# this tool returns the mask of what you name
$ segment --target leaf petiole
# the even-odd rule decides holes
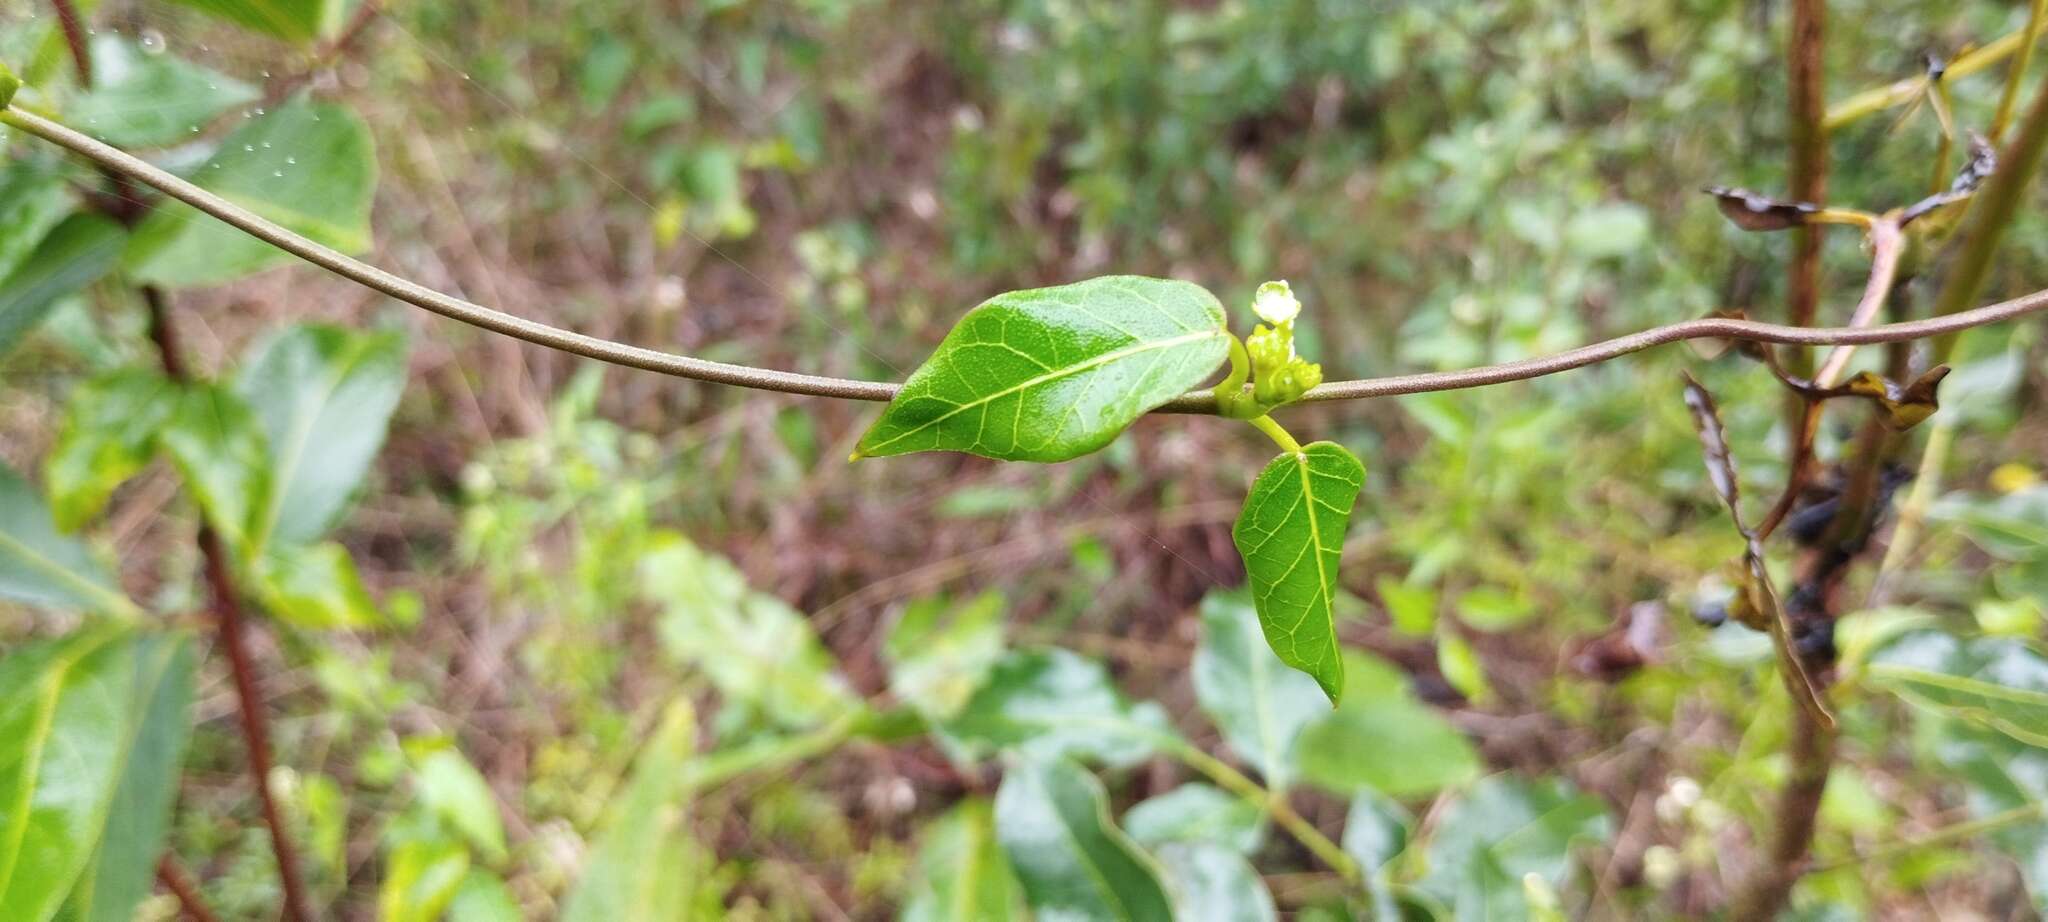
[[[1304,449],[1287,431],[1268,415],[1262,415],[1246,420],[1254,427],[1268,436],[1286,452],[1296,455],[1303,454]]]

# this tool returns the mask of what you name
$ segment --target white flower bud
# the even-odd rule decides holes
[[[1285,281],[1270,281],[1261,285],[1256,291],[1253,310],[1263,320],[1276,326],[1291,321],[1300,313],[1301,305],[1292,293],[1289,283]]]

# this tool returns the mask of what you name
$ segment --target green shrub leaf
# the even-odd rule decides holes
[[[379,919],[383,922],[434,922],[440,918],[470,870],[471,857],[459,842],[442,839],[405,841],[392,849],[386,858],[383,880],[379,890]]]
[[[1243,855],[1217,844],[1193,842],[1176,842],[1161,847],[1156,854],[1169,883],[1177,922],[1264,922],[1278,919],[1277,907],[1264,882]]]
[[[218,384],[189,384],[180,395],[159,436],[159,445],[172,461],[207,520],[244,562],[253,560],[261,548],[255,543],[258,514],[269,506],[272,489],[268,445],[254,414],[239,397]]]
[[[311,631],[376,627],[382,620],[346,549],[337,543],[325,542],[314,545],[276,545],[264,550],[253,566],[257,589],[267,611],[280,620]]]
[[[171,54],[147,54],[134,41],[103,34],[92,41],[95,80],[92,90],[79,98],[65,112],[69,121],[92,135],[117,146],[140,147],[179,143],[195,139],[192,131],[232,107],[257,101],[261,95],[254,87]]]
[[[38,325],[61,300],[97,281],[116,265],[128,238],[125,231],[115,222],[95,215],[75,214],[54,227],[9,276],[0,281],[0,356],[7,352]]]
[[[1156,741],[1170,734],[1165,716],[1154,704],[1127,704],[1101,664],[1062,649],[1013,652],[996,665],[988,680],[956,717],[939,728],[940,737],[968,760],[984,758],[1001,750],[1013,750],[1041,759],[1068,756],[1127,766],[1151,755]]]
[[[910,887],[900,919],[904,922],[1000,922],[1029,920],[1019,882],[996,842],[993,812],[988,800],[972,797],[925,828],[919,853],[917,878]]]
[[[1342,446],[1323,441],[1276,457],[1256,478],[1233,530],[1233,538],[1249,573],[1256,610],[1268,643],[1283,662],[1312,676],[1334,704],[1343,697],[1344,673],[1334,622],[1333,601],[1342,547],[1351,512],[1364,480],[1362,463]]]
[[[8,278],[15,272],[47,234],[71,213],[72,199],[61,172],[43,162],[21,159],[0,163],[0,226],[8,229],[6,234],[0,234],[0,279]]]
[[[0,463],[0,598],[41,606],[126,615],[138,614],[136,606],[120,591],[112,576],[94,559],[84,545],[59,533],[53,526],[51,514],[32,485]]]
[[[57,439],[45,460],[45,481],[58,528],[68,531],[76,530],[99,513],[115,489],[142,469],[156,452],[157,436],[179,402],[181,389],[161,373],[135,366],[107,373],[77,386],[69,396]]]
[[[274,490],[254,529],[260,546],[274,541],[300,543],[317,539],[334,524],[381,447],[406,379],[407,349],[402,335],[396,332],[359,333],[335,327],[307,324],[290,327],[254,351],[238,377],[235,389],[256,414],[269,442]]]
[[[954,717],[986,680],[992,667],[1004,652],[1001,620],[1006,602],[1001,594],[990,592],[965,602],[955,602],[943,596],[919,599],[908,605],[887,636],[882,653],[890,668],[890,693],[930,720],[941,721]]]
[[[126,751],[97,848],[56,917],[61,922],[129,922],[139,902],[149,894],[169,827],[184,752],[189,737],[195,666],[190,646],[180,637],[148,634],[136,636],[131,643],[134,677],[127,721],[119,728]]]
[[[1482,764],[1466,736],[1410,694],[1405,676],[1389,663],[1362,653],[1345,655],[1353,689],[1341,706],[1304,730],[1296,748],[1297,769],[1304,779],[1331,790],[1346,793],[1370,789],[1395,797],[1423,796],[1477,776]]]
[[[371,244],[369,213],[377,174],[373,143],[365,125],[344,107],[298,100],[247,123],[223,141],[217,153],[192,178],[204,188],[304,236],[343,252],[360,252]],[[165,203],[138,227],[123,258],[130,274],[138,280],[174,288],[220,284],[293,260],[288,254],[180,203]]]
[[[562,906],[561,922],[622,922],[645,919],[717,918],[724,907],[713,870],[715,858],[692,838],[686,821],[690,790],[688,770],[695,755],[697,724],[687,702],[671,704],[640,754],[622,796],[616,797],[584,862],[579,879]]]
[[[1148,847],[1156,847],[1172,842],[1197,842],[1221,845],[1243,854],[1252,854],[1264,840],[1265,814],[1261,807],[1239,796],[1202,782],[1190,782],[1132,806],[1123,817],[1123,827],[1136,842]]]
[[[966,314],[861,439],[854,458],[936,450],[960,451],[997,459],[1053,462],[1071,459],[1101,449],[1143,414],[1211,377],[1227,354],[1229,338],[1222,307],[1211,293],[1192,283],[1131,276],[1109,276],[1057,287],[1012,292],[994,297]]]
[[[1523,877],[1532,873],[1555,888],[1566,884],[1573,866],[1572,847],[1582,842],[1605,841],[1613,829],[1604,804],[1599,798],[1578,792],[1561,779],[1525,780],[1504,774],[1482,779],[1444,810],[1436,822],[1427,849],[1428,873],[1416,886],[1454,907],[1457,921],[1525,917]]]
[[[1023,759],[1009,766],[995,800],[997,834],[1035,914],[1042,919],[1131,921],[1173,919],[1173,910],[1155,863],[1111,823],[1105,792],[1095,778],[1072,761]]]
[[[1968,641],[1937,631],[1920,631],[1903,636],[1880,651],[1866,668],[1867,680],[1911,702],[2034,747],[2048,749],[2048,659],[2022,639],[1984,637]]]
[[[423,805],[461,835],[491,863],[502,862],[506,855],[505,837],[496,799],[484,777],[460,752],[450,746],[438,746],[418,757],[413,778],[416,794]]]
[[[179,3],[244,27],[296,44],[308,44],[335,28],[341,4],[333,0],[174,0]]]
[[[1235,752],[1260,771],[1270,788],[1283,791],[1291,781],[1291,759],[1294,743],[1306,726],[1330,712],[1325,696],[1313,679],[1288,667],[1269,649],[1248,593],[1241,591],[1211,593],[1201,604],[1201,643],[1193,662],[1193,682],[1199,704]]]
[[[168,819],[169,800],[183,746],[191,688],[191,661],[179,643],[117,627],[103,627],[21,647],[0,662],[0,803],[11,805],[0,817],[0,919],[49,920],[69,899],[70,919],[125,918],[121,905],[143,895]]]

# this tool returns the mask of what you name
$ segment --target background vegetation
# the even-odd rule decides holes
[[[1669,349],[1520,385],[1291,409],[1290,426],[1353,449],[1370,472],[1344,558],[1350,690],[1337,711],[1257,639],[1228,527],[1270,445],[1224,420],[1147,418],[1105,452],[1051,467],[934,454],[844,464],[875,406],[725,389],[592,365],[418,314],[171,210],[107,245],[80,219],[101,179],[31,138],[7,135],[0,195],[0,268],[57,239],[106,264],[70,285],[0,273],[0,516],[51,522],[137,606],[190,631],[190,645],[132,656],[195,671],[185,742],[166,842],[220,919],[275,918],[281,887],[202,576],[201,521],[240,555],[281,816],[318,915],[339,918],[874,918],[1141,917],[1151,893],[1193,918],[1509,917],[1686,918],[1719,912],[1765,857],[1795,728],[1763,634],[1694,620],[1723,601],[1742,545],[1708,483],[1676,371],[1688,367],[1714,390],[1755,496],[1785,481],[1790,435],[1780,385],[1757,363]],[[270,35],[156,0],[85,4],[99,82],[84,90],[48,6],[0,0],[0,54],[29,80],[22,103],[265,202],[407,277],[522,315],[691,355],[858,378],[900,381],[966,308],[997,292],[1123,271],[1200,281],[1240,313],[1261,280],[1289,278],[1312,318],[1303,347],[1335,378],[1506,361],[1720,309],[1783,318],[1788,242],[1732,229],[1699,186],[1788,187],[1784,4],[1753,0],[1395,2],[1331,0],[718,0],[660,3],[422,3],[329,11],[323,39]],[[2033,321],[1967,336],[1928,429],[1949,446],[1898,498],[1905,518],[1849,582],[1833,635],[1839,742],[1793,918],[2030,918],[2048,908],[2048,662],[2040,651],[2048,597],[2047,350]],[[2022,28],[2025,3],[1835,0],[1824,50],[1831,102]],[[1835,133],[1828,202],[1876,210],[1920,198],[1936,170],[1937,118],[1924,104],[1866,116]],[[93,629],[105,598],[0,599],[0,687]],[[1995,262],[1986,301],[2034,290],[2048,274],[2048,224],[2031,189]],[[159,400],[158,346],[138,282],[165,289],[189,376],[220,381]],[[1845,324],[1869,259],[1845,233],[1824,250],[1822,323]],[[1955,124],[1986,126],[2004,80],[1999,67],[1950,81]],[[1852,413],[1821,431],[1823,460],[1853,455]],[[1923,314],[1936,289],[1917,281],[1896,294],[1903,315]],[[1086,866],[1109,873],[1123,906],[1073,882]],[[138,912],[170,919],[181,906],[162,886]]]

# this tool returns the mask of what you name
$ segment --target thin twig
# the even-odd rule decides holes
[[[427,288],[300,236],[131,155],[32,113],[13,109],[0,111],[1,121],[124,174],[326,270],[397,299],[473,326],[598,361],[690,379],[799,395],[875,401],[892,400],[900,385],[803,374],[717,362],[609,341],[511,315]],[[1705,318],[1658,327],[1543,357],[1455,371],[1411,374],[1326,383],[1304,394],[1303,402],[1349,400],[1480,387],[1547,376],[1677,341],[1714,338],[1808,346],[1914,341],[2008,320],[2048,309],[2048,289],[2005,302],[1936,318],[1861,328],[1808,328],[1726,318]],[[1215,394],[1198,390],[1161,406],[1163,412],[1215,414]]]
[[[197,540],[203,557],[205,578],[211,594],[221,646],[227,657],[237,697],[248,767],[267,826],[282,885],[286,922],[309,922],[313,919],[299,872],[295,848],[285,826],[283,815],[269,784],[272,763],[267,721],[253,661],[248,651],[243,629],[245,620],[225,545],[211,525],[201,524]],[[181,381],[190,379],[173,329],[167,296],[155,286],[143,286],[141,291],[149,312],[150,330],[168,377]]]
[[[2030,5],[2028,18],[2017,54],[2009,70],[1989,132],[1989,137],[1995,142],[2003,140],[2003,135],[2010,122],[2017,100],[2018,92],[2031,61],[2044,21],[2048,19],[2048,0],[2034,0]]]
[[[168,850],[161,856],[157,869],[157,880],[174,895],[189,922],[217,922],[217,918],[207,906],[196,884]]]
[[[1829,108],[1824,123],[1825,128],[1831,132],[1866,116],[1919,99],[1931,83],[1929,76],[1924,73],[1858,93]],[[2013,55],[2023,42],[2026,30],[2020,29],[1958,56],[1944,67],[1944,80],[1951,80],[1977,73]]]
[[[75,5],[69,0],[50,0],[57,16],[61,33],[70,52],[80,87],[90,88],[95,83],[93,62],[83,21]]]

